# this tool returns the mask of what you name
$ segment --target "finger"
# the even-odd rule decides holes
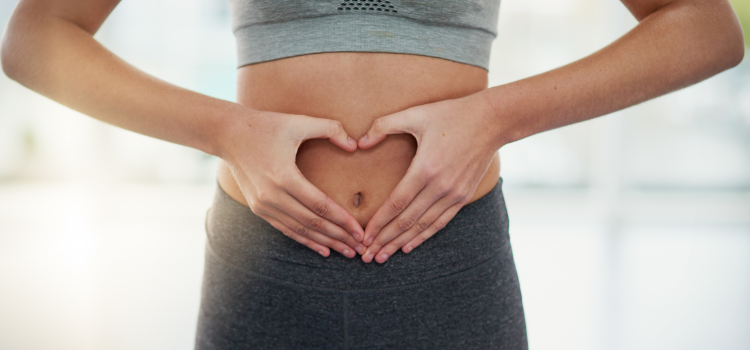
[[[456,201],[448,199],[450,197],[443,197],[426,211],[410,229],[397,236],[384,245],[383,245],[381,249],[374,254],[374,259],[379,263],[383,263],[399,249],[409,242],[415,237],[424,231],[430,229],[431,225],[444,213],[453,207]]]
[[[305,126],[306,135],[302,141],[314,138],[328,138],[330,142],[347,151],[352,152],[357,149],[357,142],[346,133],[341,122],[335,120],[311,117],[310,125]]]
[[[384,227],[409,206],[413,200],[423,189],[426,185],[427,179],[416,174],[416,170],[410,167],[403,179],[397,185],[391,194],[376,212],[365,227],[363,243],[368,247]]]
[[[412,133],[414,128],[413,119],[409,117],[409,114],[400,112],[376,119],[366,134],[358,141],[358,147],[362,149],[367,149],[374,146],[386,138],[387,135],[392,134]]]
[[[284,234],[299,242],[301,241],[295,238],[304,238],[334,250],[349,258],[353,258],[356,254],[354,249],[346,244],[321,233],[310,229],[300,223],[293,218],[282,211],[272,207],[268,207],[263,209],[267,214],[269,216],[280,222],[283,226],[287,228],[289,232],[282,231]]]
[[[330,253],[330,249],[329,248],[300,235],[297,234],[292,230],[287,227],[277,220],[273,218],[266,216],[262,216],[263,219],[270,223],[273,227],[282,232],[285,236],[289,237],[298,242],[317,252],[323,256],[328,257]]]
[[[343,242],[349,246],[354,248],[357,252],[361,254],[365,252],[365,247],[357,241],[347,232],[341,227],[324,218],[317,215],[303,205],[290,195],[285,193],[278,201],[277,204],[271,204],[278,209],[285,212],[294,219],[313,231],[319,232],[335,239]]]
[[[363,260],[368,263],[378,253],[377,258],[383,260],[380,255],[385,253],[381,248],[392,241],[406,234],[411,234],[411,237],[415,236],[420,232],[428,228],[437,217],[448,208],[455,203],[447,198],[444,193],[440,193],[434,190],[425,189],[421,191],[404,212],[392,220],[378,233],[363,255]],[[386,254],[389,256],[401,246],[397,246],[393,251]],[[432,215],[422,215],[426,212]],[[408,242],[406,239],[402,244]]]
[[[296,172],[292,180],[286,187],[289,194],[317,215],[326,219],[340,226],[353,237],[356,241],[361,242],[364,237],[364,231],[355,218],[348,212],[332,200],[320,190],[309,182],[295,167]]]
[[[460,203],[451,207],[447,210],[437,219],[433,223],[429,228],[419,234],[410,241],[403,246],[402,250],[404,253],[408,253],[421,244],[436,233],[447,225],[461,208],[464,205]]]

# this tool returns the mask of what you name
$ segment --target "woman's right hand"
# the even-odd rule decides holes
[[[295,164],[296,154],[301,144],[308,139],[327,138],[335,145],[349,152],[357,150],[357,143],[345,131],[339,121],[300,115],[245,109],[242,113],[235,113],[223,128],[220,137],[219,156],[227,162],[247,202],[254,213],[267,221],[285,235],[327,257],[331,248],[349,258],[356,256],[356,252],[362,254],[366,249],[361,243],[365,232],[354,217],[306,179]]]

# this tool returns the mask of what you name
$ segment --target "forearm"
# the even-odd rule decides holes
[[[93,38],[91,33],[70,21],[54,16],[37,16],[16,14],[9,24],[3,41],[2,52],[3,68],[7,75],[25,86],[68,107],[107,123],[148,136],[198,149],[210,154],[218,155],[217,137],[224,120],[243,108],[237,104],[213,98],[178,87],[155,78],[133,67],[106,49]]]
[[[497,133],[492,141],[498,147],[534,134],[611,113],[698,82],[736,65],[742,60],[744,49],[741,29],[734,13],[727,3],[720,1],[676,1],[642,18],[635,28],[621,38],[599,51],[578,61],[548,72],[511,83],[491,88],[478,93],[488,105],[491,125]]]

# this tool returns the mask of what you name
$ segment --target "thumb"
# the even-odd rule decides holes
[[[349,152],[354,152],[357,148],[357,142],[346,133],[341,122],[335,120],[319,118],[313,118],[314,121],[307,126],[306,131],[306,139],[323,138],[328,138],[330,142],[343,149]]]
[[[376,119],[366,135],[361,138],[358,143],[359,148],[366,149],[373,147],[386,138],[389,134],[414,134],[414,119],[409,117],[411,114],[403,113],[396,113]]]

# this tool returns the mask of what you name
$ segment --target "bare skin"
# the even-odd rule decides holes
[[[360,254],[365,262],[385,262],[398,248],[407,254],[446,225],[461,207],[490,191],[500,173],[497,152],[503,145],[544,131],[607,114],[697,82],[738,64],[745,54],[740,24],[726,0],[622,0],[640,23],[622,38],[586,58],[543,74],[487,89],[486,72],[477,67],[423,56],[364,53],[322,53],[254,65],[239,70],[238,104],[222,101],[168,84],[133,68],[97,43],[92,36],[116,5],[116,0],[22,0],[10,21],[2,43],[2,66],[7,75],[25,86],[67,106],[105,122],[152,137],[198,149],[223,159],[218,175],[223,188],[286,235],[327,257],[331,248],[350,258]]]
[[[357,140],[365,134],[377,118],[415,106],[443,100],[464,97],[487,88],[487,71],[479,67],[426,56],[398,54],[341,52],[299,56],[241,67],[238,72],[238,103],[254,109],[306,115],[340,121],[348,134]],[[300,147],[296,160],[298,168],[310,182],[353,215],[361,226],[365,226],[405,174],[416,152],[417,144],[412,135],[393,135],[371,149],[347,152],[324,140],[308,140]],[[219,183],[230,196],[241,203],[248,205],[226,163],[219,162]],[[488,171],[471,200],[476,200],[491,190],[499,178],[499,158]]]

